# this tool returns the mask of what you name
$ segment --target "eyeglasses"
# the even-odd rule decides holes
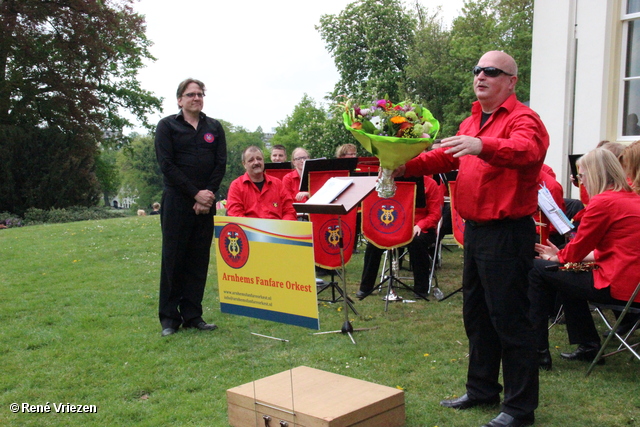
[[[476,66],[472,69],[473,75],[477,76],[482,72],[484,72],[485,76],[493,78],[497,77],[501,74],[504,74],[508,76],[514,76],[514,74],[511,74],[504,71],[498,68],[494,67],[484,67]]]
[[[307,156],[303,156],[299,157],[296,157],[292,160],[296,161],[300,161],[309,159],[309,157]]]
[[[194,98],[198,97],[200,98],[204,98],[205,94],[201,92],[192,92],[188,93],[181,95],[188,98]]]

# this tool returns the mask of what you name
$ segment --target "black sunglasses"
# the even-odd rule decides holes
[[[488,77],[497,77],[501,74],[504,74],[508,76],[512,76],[515,74],[511,74],[504,71],[498,68],[492,67],[485,67],[475,66],[472,71],[475,76],[478,76],[482,71]]]

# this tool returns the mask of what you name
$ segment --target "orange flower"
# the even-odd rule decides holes
[[[400,124],[408,121],[407,120],[405,117],[399,116],[394,116],[390,119],[392,123],[396,124]]]
[[[354,122],[351,127],[354,129],[358,130],[362,129],[362,123],[360,122]]]

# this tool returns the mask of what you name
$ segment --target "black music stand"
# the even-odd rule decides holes
[[[356,344],[351,333],[355,331],[350,323],[348,315],[351,302],[347,294],[347,290],[343,243],[342,236],[342,215],[345,215],[353,209],[370,193],[374,190],[377,181],[377,177],[336,177],[336,179],[351,180],[352,184],[348,187],[332,201],[326,204],[298,203],[293,204],[295,210],[300,213],[319,214],[337,215],[339,230],[339,247],[340,251],[342,288],[338,286],[336,289],[342,295],[344,303],[344,310],[345,320],[341,330],[337,331],[323,332],[326,333],[333,333],[340,332],[344,334],[348,334],[352,342]],[[351,303],[352,310],[354,308]]]

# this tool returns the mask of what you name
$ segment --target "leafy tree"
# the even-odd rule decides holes
[[[326,48],[333,57],[341,79],[336,85],[333,96],[342,95],[358,99],[388,96],[393,100],[402,99],[400,85],[405,78],[405,67],[407,63],[409,49],[413,42],[413,32],[415,25],[413,18],[404,8],[401,0],[357,0],[350,4],[338,15],[323,15],[317,28],[326,44]]]
[[[102,138],[102,130],[112,130],[121,133],[123,127],[133,126],[121,111],[132,114],[143,123],[147,124],[146,115],[160,108],[161,100],[141,88],[137,78],[137,71],[142,68],[144,59],[154,59],[148,49],[151,43],[146,37],[144,17],[134,12],[131,6],[134,0],[107,0],[97,1],[75,0],[2,0],[0,4],[0,123],[18,125],[25,127],[45,126],[68,132],[83,133],[88,143],[94,143]]]
[[[145,208],[150,207],[153,203],[161,200],[163,185],[162,175],[157,161],[153,137],[149,135],[147,136],[134,136],[129,149],[120,150],[118,157],[118,163],[122,178],[122,186],[127,193],[127,195],[135,198],[135,203],[138,207]]]
[[[288,153],[292,153],[293,150],[298,147],[303,147],[310,151],[310,145],[322,138],[323,132],[323,128],[326,117],[324,110],[316,106],[316,102],[305,93],[301,101],[295,106],[291,116],[288,116],[284,121],[280,122],[275,134],[271,142],[272,145],[281,144],[285,146]],[[316,152],[309,153],[314,157],[318,157]]]
[[[445,121],[445,111],[452,99],[457,98],[464,85],[468,84],[468,78],[456,78],[454,59],[451,54],[451,33],[444,24],[439,11],[429,12],[420,4],[416,2],[415,11],[418,18],[415,41],[410,51],[406,73],[407,79],[404,86],[409,98],[421,103],[431,111],[441,124],[441,130],[438,136],[449,136],[456,133],[459,123],[458,121]]]
[[[462,88],[457,97],[452,98],[445,108],[445,120],[458,123],[468,115],[469,106],[475,99],[472,84],[471,69],[485,52],[492,50],[503,50],[515,58],[519,68],[519,81],[516,87],[516,94],[521,101],[529,100],[531,59],[531,49],[533,14],[533,0],[466,0],[463,9],[463,16],[454,19],[451,35],[451,65],[452,79],[467,82]]]
[[[345,109],[339,105],[335,105],[330,108],[322,127],[322,134],[320,138],[316,140],[310,141],[307,147],[310,152],[316,157],[324,157],[331,158],[335,157],[336,148],[347,143],[355,144],[358,149],[359,156],[371,156],[354,138],[350,132],[345,128],[342,115]]]
[[[121,181],[119,171],[117,164],[117,151],[110,148],[106,148],[101,150],[95,161],[95,173],[99,183],[104,200],[106,206],[110,205],[111,198],[117,195],[121,185]]]
[[[88,143],[79,135],[64,133],[48,128],[23,129],[15,126],[0,126],[0,212],[8,211],[21,215],[29,208],[47,209],[74,206],[94,206],[99,200],[98,184],[94,170],[94,161],[96,154],[96,146]]]
[[[241,162],[241,153],[249,146],[254,145],[259,147],[264,150],[264,146],[263,139],[264,135],[260,127],[254,132],[250,132],[239,126],[235,126],[230,123],[220,120],[225,130],[227,146],[227,165],[226,172],[217,195],[218,199],[226,198],[230,184],[235,179],[246,172]],[[269,153],[264,153],[266,158]]]

